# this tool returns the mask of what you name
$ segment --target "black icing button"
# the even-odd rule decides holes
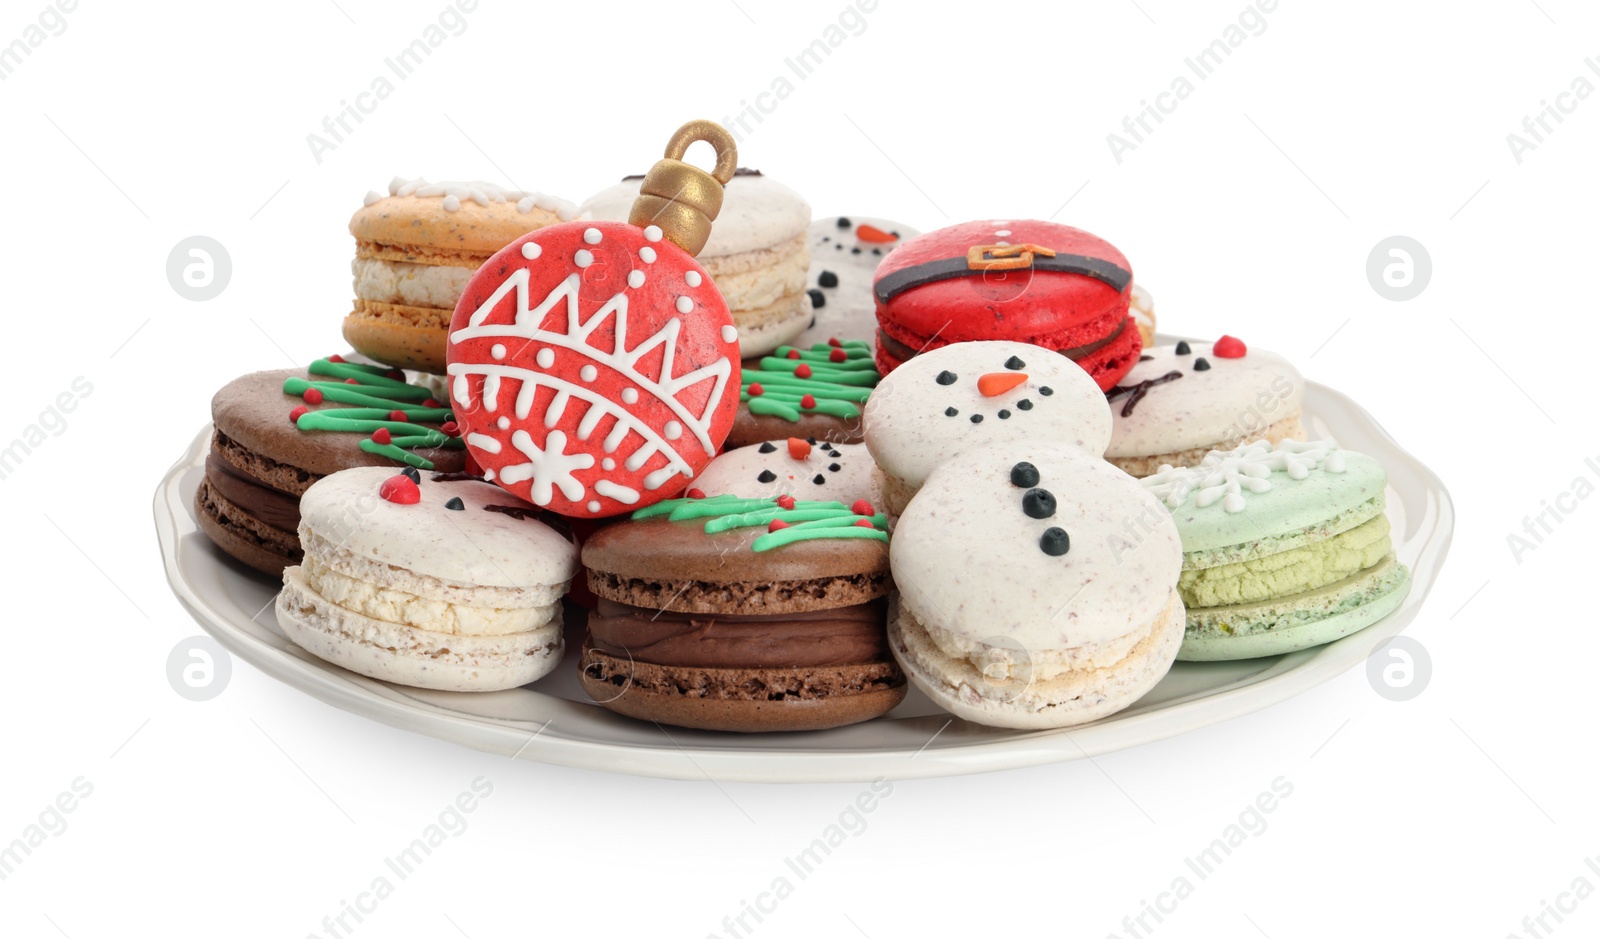
[[[862,253],[861,248],[857,247],[853,247],[850,249],[852,254],[856,254],[858,255]]]
[[[771,470],[764,470],[757,476],[758,482],[765,483],[769,483],[775,481],[777,477]]]
[[[1051,517],[1055,514],[1057,505],[1054,495],[1046,489],[1034,488],[1028,490],[1023,497],[1022,503],[1024,512],[1031,518],[1040,519]]]
[[[837,287],[839,282],[837,274],[831,271],[823,270],[818,277],[818,286],[825,288],[830,288]]]
[[[1194,362],[1193,367],[1193,371],[1205,371],[1211,369],[1211,364],[1205,357],[1197,357]]]
[[[1016,404],[1017,408],[1024,411],[1031,410],[1034,404],[1028,399],[1021,399]]]
[[[416,467],[408,466],[402,470],[402,474],[408,477],[412,482],[420,484],[421,478],[419,470]]]
[[[809,297],[812,305],[813,309],[824,307],[826,302],[825,296],[821,290],[813,288],[807,291]]]
[[[943,370],[937,375],[935,379],[938,384],[946,386],[953,384],[957,381],[957,375],[947,370]]]
[[[1038,389],[1040,394],[1047,397],[1053,395],[1053,389],[1048,386],[1042,386]]]
[[[951,417],[958,416],[959,412],[957,408],[951,406],[946,408],[944,412],[946,416]]]
[[[1183,341],[1181,341],[1176,344],[1174,352],[1178,355],[1189,355],[1192,351],[1188,343]]]
[[[1042,534],[1040,540],[1040,549],[1049,556],[1061,556],[1068,552],[1070,544],[1069,536],[1064,529],[1057,527],[1051,527]]]
[[[1008,419],[1011,415],[1010,411],[1006,409],[1002,409],[997,412],[997,417],[1002,420]]]
[[[463,500],[459,497],[453,497],[445,503],[445,508],[456,511],[464,510],[464,505]]]
[[[983,415],[974,413],[970,418],[971,423],[976,424],[981,423],[983,419]]]
[[[1010,478],[1013,485],[1019,488],[1029,488],[1037,485],[1040,480],[1039,470],[1032,464],[1026,461],[1015,464],[1011,469]]]
[[[812,481],[814,484],[821,485],[826,482],[825,476],[819,473],[813,477]]]

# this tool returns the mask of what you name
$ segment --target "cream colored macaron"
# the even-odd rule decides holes
[[[387,195],[370,192],[348,226],[358,245],[352,268],[355,302],[343,328],[344,337],[357,351],[386,364],[433,373],[444,372],[446,334],[456,303],[468,279],[489,256],[528,232],[578,216],[575,205],[550,195],[508,189],[484,182],[433,182],[396,178],[390,184]]]
[[[810,253],[806,236],[811,219],[811,207],[796,191],[756,171],[740,169],[724,189],[724,203],[705,246],[696,258],[722,293],[739,333],[740,355],[746,359],[766,354],[798,337],[811,322],[811,304],[806,292]],[[579,209],[596,219],[626,221],[639,194],[642,177],[630,177],[589,197]]]
[[[305,557],[301,565],[288,568],[276,604],[279,625],[292,641],[318,657],[366,676],[403,685],[449,691],[492,691],[516,687],[541,677],[557,665],[563,652],[561,599],[577,569],[577,547],[569,537],[538,520],[536,509],[491,484],[460,474],[440,475],[365,466],[321,478],[302,495],[299,534]]]

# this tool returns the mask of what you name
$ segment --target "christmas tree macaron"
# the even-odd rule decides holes
[[[1294,651],[1330,642],[1370,626],[1399,606],[1409,587],[1409,571],[1395,559],[1385,504],[1386,475],[1381,465],[1368,456],[1336,448],[1332,441],[1301,442],[1288,440],[1272,444],[1261,441],[1210,454],[1197,467],[1163,468],[1140,482],[1168,508],[1184,545],[1183,571],[1177,586],[1187,609],[1187,629],[1179,659],[1200,661],[1253,658]]]

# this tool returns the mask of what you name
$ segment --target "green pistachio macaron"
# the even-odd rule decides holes
[[[1259,441],[1226,451],[1213,451],[1197,467],[1165,467],[1142,481],[1171,511],[1183,544],[1184,558],[1178,589],[1187,611],[1186,634],[1177,658],[1189,661],[1231,660],[1276,655],[1327,643],[1372,625],[1399,606],[1409,586],[1409,571],[1394,558],[1388,518],[1384,515],[1385,470],[1371,457],[1337,448],[1332,441],[1284,441],[1275,444]]]

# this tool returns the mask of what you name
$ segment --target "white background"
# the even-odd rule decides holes
[[[1415,701],[1385,701],[1359,669],[1285,704],[1199,733],[1085,762],[977,777],[897,783],[857,834],[759,925],[756,935],[1116,934],[1279,776],[1293,786],[1266,825],[1154,929],[1165,936],[1527,935],[1521,922],[1582,878],[1600,888],[1592,754],[1594,617],[1584,601],[1600,509],[1581,499],[1543,544],[1515,559],[1506,536],[1594,470],[1592,278],[1600,101],[1565,99],[1574,111],[1518,163],[1505,137],[1588,70],[1600,15],[1575,0],[1439,4],[1285,2],[1138,147],[1115,161],[1105,139],[1237,19],[1245,0],[933,5],[882,0],[853,35],[744,139],[741,159],[805,193],[818,213],[895,217],[925,230],[976,217],[1050,217],[1100,233],[1125,250],[1167,330],[1206,337],[1228,332],[1292,357],[1309,377],[1347,391],[1449,484],[1460,516],[1451,561],[1410,633],[1432,653],[1432,681]],[[732,117],[838,16],[845,0],[577,4],[488,0],[337,148],[315,161],[305,140],[436,18],[445,1],[136,5],[87,0],[0,85],[5,175],[1,222],[10,397],[0,441],[21,433],[79,375],[94,390],[1,486],[9,562],[0,843],[17,836],[79,776],[94,790],[0,887],[0,931],[9,936],[312,935],[478,776],[494,786],[469,823],[355,930],[358,936],[571,935],[580,928],[677,936],[717,935],[862,788],[674,783],[512,762],[397,731],[323,705],[239,663],[220,697],[193,704],[169,688],[164,663],[173,644],[199,631],[166,589],[148,508],[154,483],[207,419],[212,390],[239,374],[336,352],[350,292],[348,215],[395,174],[505,180],[577,199],[647,165],[683,119]],[[230,286],[209,303],[180,299],[164,273],[172,245],[195,233],[221,240],[234,260]],[[1409,303],[1380,299],[1365,276],[1368,251],[1395,233],[1418,238],[1433,258],[1432,283]],[[45,0],[3,4],[0,44],[20,37]],[[1600,932],[1600,900],[1581,901],[1556,934]]]

